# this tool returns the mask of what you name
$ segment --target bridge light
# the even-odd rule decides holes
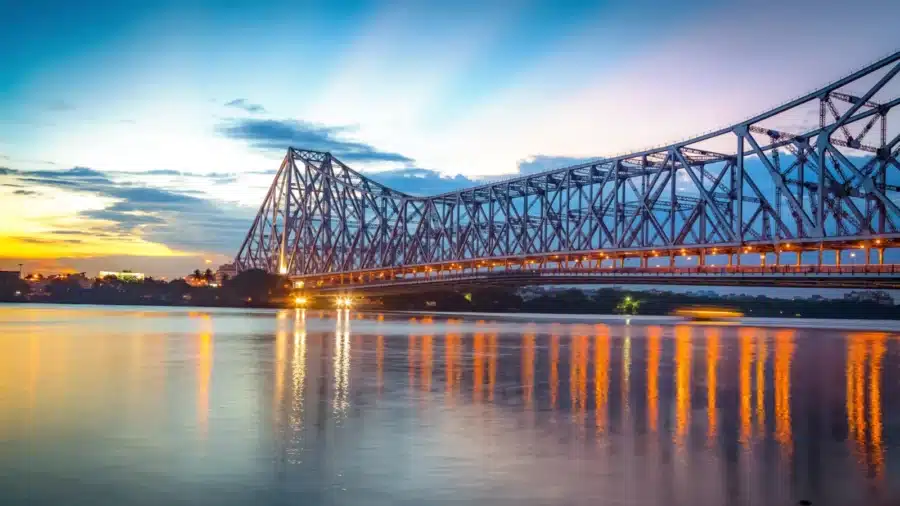
[[[308,303],[308,299],[303,296],[299,296],[294,299],[295,305],[300,306],[304,306]]]
[[[856,255],[856,253],[855,252],[851,252],[850,257],[855,257]]]
[[[786,243],[784,246],[785,249],[789,249],[791,248],[791,244],[790,243]]]
[[[279,273],[283,275],[286,274],[287,274],[288,270],[286,266],[282,265],[279,269]]]
[[[876,239],[875,242],[876,245],[881,245],[882,241],[881,239]]]

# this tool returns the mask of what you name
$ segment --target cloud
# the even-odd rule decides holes
[[[225,107],[231,107],[241,109],[249,113],[255,114],[264,113],[265,109],[262,105],[250,103],[244,98],[238,98],[225,103]]]
[[[551,170],[558,169],[587,162],[600,157],[583,158],[560,156],[534,155],[522,160],[519,160],[517,164],[518,172],[523,175],[533,174]]]
[[[396,170],[365,173],[366,176],[393,189],[415,196],[431,196],[461,189],[479,184],[479,182],[458,174],[452,177],[443,175],[435,171],[419,168],[406,168]]]
[[[84,242],[79,239],[51,239],[32,237],[15,237],[14,239],[25,243],[36,244],[54,244],[58,243],[79,244]]]
[[[78,167],[67,170],[57,171],[9,171],[21,182],[29,183],[30,187],[41,186],[60,188],[72,192],[87,193],[115,200],[105,208],[83,211],[78,215],[84,218],[109,222],[107,231],[122,235],[136,234],[150,241],[164,244],[176,250],[218,252],[231,254],[236,252],[253,218],[251,210],[171,190],[124,181],[115,181],[109,176],[122,173],[103,172],[88,168]],[[76,233],[73,231],[56,231],[57,234]]]
[[[381,151],[368,144],[341,139],[340,135],[354,131],[354,127],[342,126],[323,126],[295,120],[272,120],[247,118],[249,119],[234,119],[219,126],[218,131],[223,135],[229,138],[247,141],[255,148],[266,150],[285,150],[289,147],[331,152],[335,156],[345,162],[389,162],[412,163],[412,158],[396,153]]]
[[[22,189],[18,189],[20,190],[16,190],[12,193],[15,195],[26,196],[31,196],[38,195],[39,193],[35,191],[28,190]]]

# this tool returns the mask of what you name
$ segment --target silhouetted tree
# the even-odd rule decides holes
[[[268,273],[260,269],[252,269],[240,273],[228,282],[225,287],[228,293],[247,304],[256,305],[265,305],[273,300],[286,297],[290,290],[289,286],[281,276]]]

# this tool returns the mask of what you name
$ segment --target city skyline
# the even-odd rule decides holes
[[[849,21],[836,10],[813,9],[799,26],[790,14],[807,10],[809,2],[776,7],[784,16],[772,18],[766,4],[747,7],[640,2],[621,7],[575,1],[562,5],[522,1],[452,11],[435,3],[330,3],[327,7],[291,9],[245,4],[222,10],[204,2],[159,2],[143,9],[96,1],[82,7],[43,9],[39,2],[13,7],[0,42],[14,50],[0,57],[0,114],[0,213],[0,268],[43,272],[133,269],[159,276],[179,276],[207,263],[225,263],[236,253],[287,145],[327,150],[390,187],[425,195],[463,187],[488,178],[535,172],[677,139],[737,121],[823,84],[895,49],[890,31],[870,31],[867,20]],[[858,7],[888,14],[899,6],[872,0]],[[816,47],[803,58],[769,48]],[[833,38],[830,29],[840,21],[845,35]],[[629,37],[637,25],[652,36]]]

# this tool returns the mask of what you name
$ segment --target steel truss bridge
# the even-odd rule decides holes
[[[419,290],[425,285],[493,284],[656,283],[734,284],[900,288],[900,266],[885,262],[885,251],[900,245],[900,58],[899,51],[825,87],[740,123],[674,144],[427,197],[413,196],[388,187],[350,168],[330,153],[289,148],[236,258],[237,270],[260,269],[290,276],[298,286],[325,291]]]

